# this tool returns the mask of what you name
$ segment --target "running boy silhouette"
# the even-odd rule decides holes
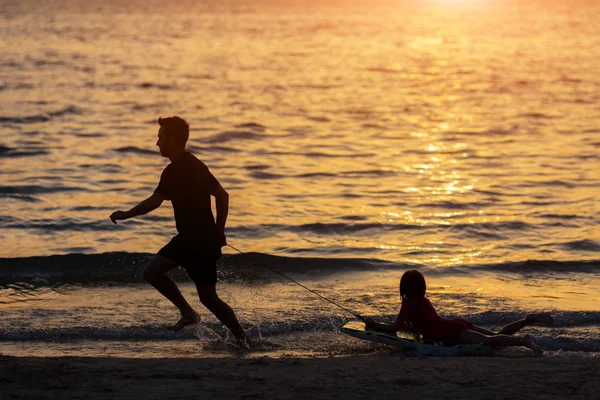
[[[164,200],[172,201],[178,234],[151,260],[144,270],[144,278],[178,308],[182,317],[170,329],[177,331],[188,325],[198,323],[201,318],[185,299],[176,285],[165,273],[181,265],[195,283],[201,303],[211,311],[233,334],[240,343],[248,345],[248,340],[233,310],[219,298],[216,292],[216,261],[222,256],[221,247],[227,245],[224,230],[228,213],[229,195],[211,173],[205,164],[185,149],[189,134],[189,126],[185,120],[175,116],[158,119],[159,128],[157,145],[162,156],[169,158],[171,162],[163,171],[158,186],[150,197],[128,211],[117,211],[111,214],[110,218],[113,223],[151,212],[160,206]],[[211,195],[215,197],[217,216],[215,223],[211,207]]]

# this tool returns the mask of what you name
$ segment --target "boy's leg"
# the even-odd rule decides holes
[[[246,341],[247,339],[246,335],[237,318],[233,309],[219,298],[216,292],[216,284],[207,284],[203,285],[198,285],[197,288],[200,300],[204,306],[212,312],[232,333],[239,341]]]
[[[178,264],[174,261],[166,257],[157,254],[146,267],[143,272],[144,278],[164,296],[168,299],[180,310],[181,318],[172,328],[174,330],[179,330],[187,325],[198,322],[198,317],[196,313],[183,296],[175,283],[169,277],[165,275],[167,271],[175,268]]]

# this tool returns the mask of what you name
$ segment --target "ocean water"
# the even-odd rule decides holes
[[[59,354],[128,355],[136,357],[230,354],[233,350],[221,325],[195,302],[204,319],[198,328],[172,334],[163,328],[178,318],[173,307],[140,278],[144,263],[176,233],[169,203],[149,215],[114,225],[107,218],[116,209],[128,209],[152,193],[167,162],[155,148],[158,116],[180,115],[191,123],[189,149],[207,164],[231,196],[228,241],[358,313],[392,319],[398,307],[397,283],[404,269],[420,268],[428,280],[430,298],[444,317],[460,316],[493,329],[533,311],[550,311],[557,317],[555,326],[527,328],[552,355],[596,355],[600,340],[600,205],[600,76],[600,5],[590,1],[487,1],[447,0],[380,2],[335,1],[279,2],[108,1],[92,5],[82,1],[0,1],[0,241],[0,351],[4,354]],[[257,354],[347,354],[382,350],[342,336],[337,329],[351,316],[227,248],[221,262],[219,292],[234,306],[244,326],[260,344]],[[195,297],[193,286],[179,273],[186,297]]]

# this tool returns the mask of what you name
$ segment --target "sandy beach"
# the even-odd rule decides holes
[[[426,358],[404,357],[384,354],[380,355],[319,358],[259,358],[145,359],[67,357],[49,358],[0,356],[0,380],[2,387],[2,398],[11,399],[28,398],[146,398],[355,398],[456,399],[600,399],[600,360],[593,358],[514,358],[498,357]]]

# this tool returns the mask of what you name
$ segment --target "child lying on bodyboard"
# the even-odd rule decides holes
[[[378,323],[369,318],[363,318],[366,327],[385,332],[396,332],[400,330],[407,330],[419,333],[425,338],[437,340],[452,344],[482,344],[492,346],[524,346],[532,350],[537,355],[543,354],[543,350],[530,335],[518,336],[511,336],[527,325],[535,323],[552,324],[554,319],[548,314],[530,314],[524,319],[510,323],[496,333],[475,325],[463,319],[450,320],[439,317],[430,301],[425,297],[426,289],[426,283],[422,274],[416,270],[409,270],[403,274],[400,283],[401,309],[395,321],[391,324]]]

